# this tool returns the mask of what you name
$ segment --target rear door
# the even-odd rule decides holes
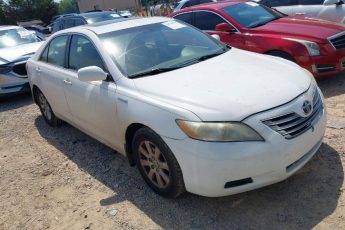
[[[68,35],[63,35],[55,38],[48,44],[42,53],[37,63],[34,68],[35,73],[38,78],[39,84],[40,89],[46,97],[52,108],[55,114],[62,118],[66,120],[70,120],[71,116],[66,100],[64,93],[64,76],[66,71],[65,67],[66,63],[66,51],[67,47]]]

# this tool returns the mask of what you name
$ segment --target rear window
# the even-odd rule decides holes
[[[103,13],[101,14],[97,14],[86,17],[86,20],[88,24],[91,24],[104,21],[118,19],[122,18],[119,14],[115,13]]]

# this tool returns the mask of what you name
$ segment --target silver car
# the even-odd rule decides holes
[[[182,0],[178,2],[174,5],[174,12],[181,10],[187,7],[191,7],[192,6],[206,3],[215,2],[217,1],[215,0]]]
[[[40,46],[43,41],[31,32],[21,27],[15,26],[0,26],[0,96],[8,95],[16,93],[25,92],[30,90],[27,78],[26,70],[25,66],[27,61],[36,51]]]
[[[272,7],[286,14],[291,15],[299,15],[302,17],[307,17],[318,18],[339,23],[345,24],[345,0],[255,0],[255,1],[267,6]]]

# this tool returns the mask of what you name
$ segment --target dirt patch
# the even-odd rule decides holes
[[[208,198],[187,194],[180,199],[170,200],[159,197],[146,186],[136,169],[129,167],[126,159],[100,143],[67,124],[58,128],[51,128],[44,121],[31,97],[28,95],[4,99],[0,103],[0,229],[154,229],[311,229],[345,229],[345,192],[344,177],[345,155],[345,129],[327,128],[323,145],[313,159],[295,175],[283,182],[257,190],[237,195],[220,198]],[[337,77],[318,82],[326,98],[329,120],[340,122],[345,121],[345,74]]]

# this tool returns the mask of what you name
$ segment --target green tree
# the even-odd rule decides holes
[[[79,13],[79,10],[78,5],[76,0],[62,0],[59,4],[59,13],[62,14],[75,13]]]
[[[20,21],[26,21],[30,20],[37,19],[41,20],[46,23],[49,23],[52,17],[58,13],[58,5],[52,0],[8,0],[5,9],[5,15],[10,15],[10,17],[6,17],[7,23],[15,24]]]

